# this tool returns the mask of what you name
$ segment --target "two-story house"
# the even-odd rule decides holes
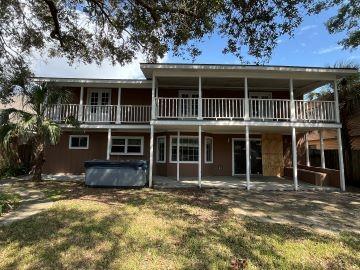
[[[197,177],[199,187],[204,176],[231,176],[244,175],[249,190],[252,175],[283,176],[285,166],[292,166],[294,190],[298,189],[298,168],[297,139],[310,131],[331,129],[337,131],[340,169],[339,183],[343,191],[345,187],[338,101],[336,82],[339,78],[358,72],[354,69],[343,69],[311,67],[231,65],[205,64],[157,64],[143,63],[140,67],[146,79],[136,80],[65,78],[37,78],[42,81],[53,81],[57,84],[73,91],[73,102],[69,104],[60,104],[49,110],[49,117],[62,124],[63,132],[59,145],[48,147],[46,154],[45,173],[80,173],[84,171],[83,161],[94,159],[128,160],[135,159],[149,160],[149,186],[157,176],[169,177],[178,180],[184,176]],[[310,101],[303,98],[305,94],[330,83],[334,85],[336,99],[327,101]],[[67,125],[62,121],[70,116],[76,117],[81,123],[80,130]]]

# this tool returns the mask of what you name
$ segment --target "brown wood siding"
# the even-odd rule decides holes
[[[72,132],[64,132],[61,136],[59,144],[47,147],[45,153],[44,173],[74,173],[76,174],[84,172],[84,161],[95,159],[106,159],[107,147],[107,132],[89,132],[85,131],[80,133]],[[143,155],[133,156],[126,155],[122,156],[118,155],[111,155],[111,160],[132,160],[143,159],[148,160],[149,154],[149,134],[145,133],[120,133],[114,132],[113,136],[144,136],[144,151]],[[89,135],[89,149],[69,149],[69,135]]]
[[[151,89],[122,89],[121,98],[121,104],[126,105],[151,105]]]

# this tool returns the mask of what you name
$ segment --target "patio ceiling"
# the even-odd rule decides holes
[[[289,79],[276,79],[266,78],[262,79],[258,78],[248,78],[248,85],[249,91],[289,91]],[[244,78],[222,78],[202,77],[202,89],[217,89],[222,90],[226,89],[239,91],[238,90],[244,89]],[[159,88],[171,88],[192,89],[197,90],[199,81],[197,77],[157,77],[158,84]],[[295,95],[299,96],[303,94],[313,90],[321,86],[328,84],[331,81],[325,80],[326,81],[318,80],[293,80]]]

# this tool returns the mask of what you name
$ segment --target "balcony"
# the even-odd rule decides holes
[[[198,119],[207,120],[244,120],[246,116],[245,98],[170,98],[160,97],[155,99],[155,118],[158,120],[194,120]],[[77,119],[81,123],[112,123],[145,124],[150,122],[151,118],[151,105],[94,105],[62,104],[54,106],[48,110],[48,117],[57,122],[63,123],[70,117]],[[291,103],[289,99],[267,99],[249,98],[249,120],[258,121],[291,121],[292,116],[291,107]],[[332,123],[336,123],[335,105],[335,101],[318,101],[294,100],[294,121],[303,122],[311,122]]]
[[[246,115],[245,102],[245,98],[204,98],[200,99],[196,98],[171,98],[159,97],[155,99],[156,109],[156,119],[191,120],[197,119],[212,120],[244,120]],[[267,99],[249,98],[249,119],[261,121],[290,121],[292,117],[291,108],[291,103],[289,99]],[[320,101],[294,100],[294,120],[302,122],[336,122],[335,111],[335,101]]]
[[[142,124],[150,122],[151,114],[151,105],[119,105],[121,106],[113,105],[84,105],[82,106],[78,104],[60,104],[54,106],[48,110],[47,115],[48,117],[56,122],[63,123],[71,117],[77,119],[81,123],[115,123]]]

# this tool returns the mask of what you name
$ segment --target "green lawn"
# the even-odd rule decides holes
[[[17,207],[20,201],[20,197],[19,195],[12,192],[6,191],[5,192],[1,191],[0,192],[0,216],[5,213],[12,210]]]
[[[244,191],[223,192],[215,190],[198,191],[190,190],[165,190],[159,191],[147,189],[138,190],[92,189],[70,183],[48,183],[37,186],[57,202],[47,211],[6,227],[0,227],[0,269],[231,269],[231,262],[243,259],[247,262],[247,269],[360,269],[360,235],[352,230],[330,233],[317,232],[313,225],[296,222],[296,215],[303,213],[306,217],[307,211],[300,208],[310,208],[309,213],[319,212],[320,216],[334,216],[332,212],[342,208],[357,215],[351,208],[356,209],[360,206],[344,200],[339,195],[325,194],[323,200],[317,193],[308,195],[318,199],[309,205],[305,201],[306,196],[293,193],[285,193],[286,198],[278,193],[248,193]],[[331,221],[338,224],[337,220],[325,220],[317,219],[314,224],[331,226]],[[273,219],[280,216],[287,222],[278,222]],[[287,207],[280,204],[286,202],[292,204]],[[356,202],[360,202],[360,196],[355,195]],[[288,207],[293,210],[289,215]]]

